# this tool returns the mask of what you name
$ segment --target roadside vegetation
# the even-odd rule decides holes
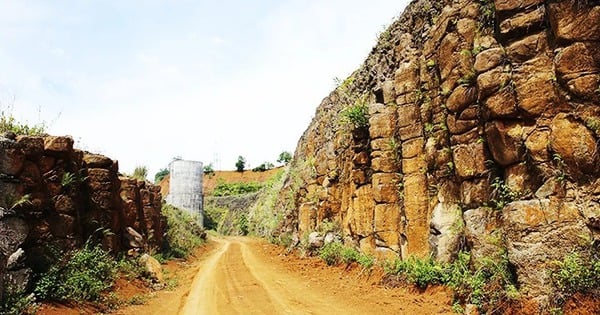
[[[152,276],[146,270],[138,258],[121,255],[116,256],[102,249],[101,245],[95,242],[90,238],[82,248],[66,252],[48,247],[53,254],[53,262],[46,272],[34,276],[33,293],[16,292],[9,290],[10,294],[2,299],[0,306],[0,314],[35,314],[39,301],[56,301],[61,303],[90,304],[103,312],[108,312],[123,305],[143,302],[145,298],[141,297],[124,300],[111,292],[118,278],[125,278],[129,280],[139,279],[148,285],[153,283]],[[198,246],[204,243],[203,232],[198,223],[198,218],[186,212],[169,205],[163,205],[162,213],[167,217],[168,230],[166,244],[161,252],[150,252],[157,260],[162,261],[172,258],[188,258]],[[167,278],[167,285],[171,282]]]

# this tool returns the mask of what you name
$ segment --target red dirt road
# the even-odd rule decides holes
[[[402,288],[396,289],[386,289],[357,270],[349,272],[340,267],[327,267],[319,259],[300,259],[292,255],[283,255],[280,248],[256,239],[240,237],[213,238],[215,244],[212,250],[194,263],[190,273],[181,274],[184,278],[178,289],[172,292],[160,292],[145,305],[133,306],[120,310],[118,314],[183,314],[187,315],[206,314],[451,314],[451,295],[449,291],[439,288],[434,288],[421,293]]]

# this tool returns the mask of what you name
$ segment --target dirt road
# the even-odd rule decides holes
[[[434,289],[424,293],[411,292],[406,289],[386,289],[374,283],[370,283],[364,274],[348,272],[340,268],[331,268],[314,259],[299,259],[292,255],[287,256],[279,255],[277,248],[257,239],[234,237],[212,239],[215,245],[210,253],[204,256],[194,268],[195,275],[187,278],[177,291],[160,293],[145,305],[132,307],[119,311],[118,314],[180,314],[184,315],[207,314],[444,314],[451,314],[449,293],[441,289]]]

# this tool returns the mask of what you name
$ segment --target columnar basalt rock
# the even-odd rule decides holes
[[[363,65],[347,79],[321,103],[311,124],[299,141],[289,179],[281,193],[280,207],[287,211],[282,231],[305,234],[315,230],[325,218],[339,223],[347,240],[367,252],[401,257],[434,255],[440,261],[451,261],[460,250],[471,251],[473,265],[485,257],[499,259],[505,254],[514,269],[522,291],[544,303],[551,292],[545,270],[552,261],[573,250],[582,248],[575,231],[589,236],[590,242],[598,239],[600,230],[593,222],[600,214],[599,184],[600,88],[600,5],[597,1],[417,0],[410,4],[400,18],[385,31]],[[361,129],[343,122],[343,112],[358,102],[367,100],[369,126]]]
[[[13,140],[0,137],[0,218],[0,277],[3,291],[25,289],[34,271],[39,272],[44,270],[57,249],[68,250],[79,247],[91,238],[101,241],[104,247],[114,253],[136,247],[161,247],[166,227],[165,219],[161,214],[161,199],[160,188],[141,181],[119,176],[117,162],[107,157],[74,149],[72,137],[42,137],[18,136]]]

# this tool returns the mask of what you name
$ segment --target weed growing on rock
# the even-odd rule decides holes
[[[573,253],[565,256],[563,260],[554,262],[554,266],[549,270],[552,281],[557,290],[558,290],[553,298],[555,305],[563,305],[570,297],[576,293],[592,293],[600,288],[600,260],[595,258],[589,259],[583,259],[579,253]]]
[[[343,110],[341,114],[342,116],[342,121],[349,124],[353,125],[355,129],[367,127],[369,123],[368,107],[366,103],[362,102],[356,102],[355,104],[350,106]]]
[[[493,197],[491,201],[492,204],[495,209],[500,210],[504,208],[507,204],[513,201],[518,199],[521,195],[520,193],[511,189],[503,180],[499,178],[495,178],[491,184],[493,192],[492,193]]]
[[[11,132],[17,135],[21,135],[40,136],[46,135],[46,131],[47,127],[45,123],[37,124],[32,126],[22,123],[18,122],[12,115],[1,111],[0,114],[0,134]]]

